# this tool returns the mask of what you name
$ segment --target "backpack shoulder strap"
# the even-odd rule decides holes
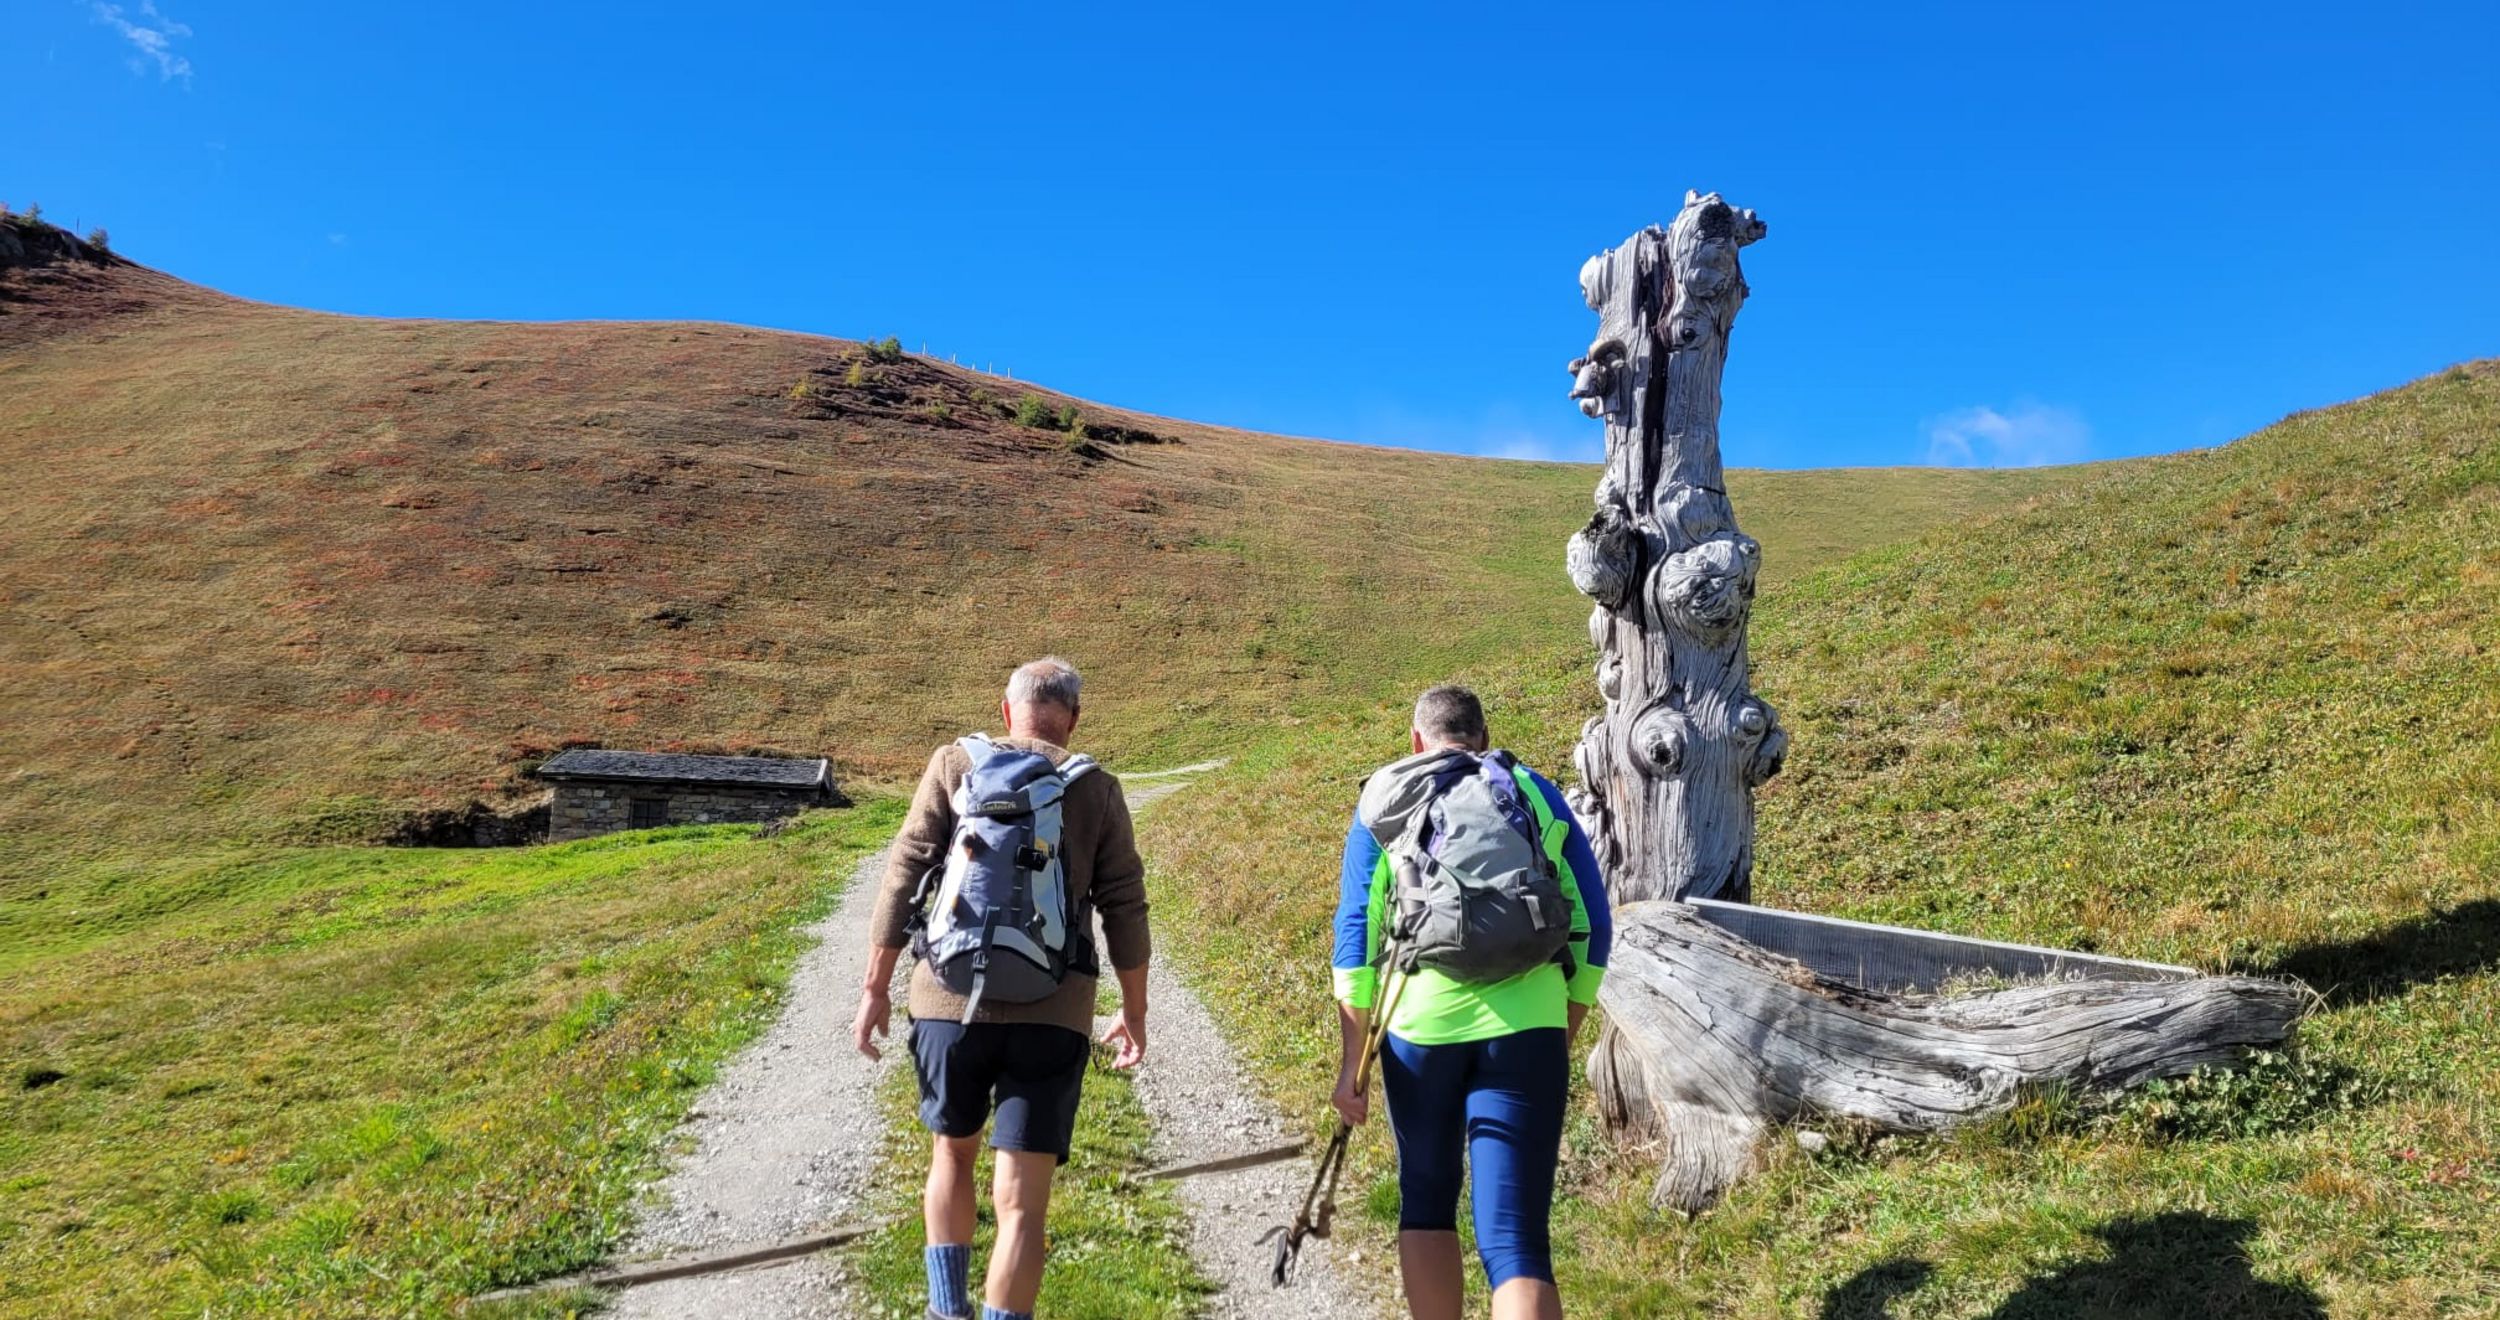
[[[1082,776],[1098,769],[1098,764],[1088,755],[1079,753],[1072,755],[1057,767],[1057,771],[1063,783],[1072,783]]]
[[[1511,759],[1509,766],[1510,776],[1535,823],[1538,833],[1537,842],[1558,875],[1569,873],[1563,854],[1570,833],[1571,821],[1555,813],[1528,768]]]

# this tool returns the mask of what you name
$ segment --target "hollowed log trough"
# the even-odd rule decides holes
[[[1707,900],[1640,902],[1622,907],[1601,1003],[1607,1019],[1590,1059],[1590,1076],[1606,1123],[1618,1140],[1645,1144],[1664,1157],[1652,1199],[1660,1207],[1698,1213],[1758,1166],[1763,1139],[1777,1124],[1838,1117],[1894,1133],[1934,1132],[2001,1114],[2032,1090],[2054,1084],[2096,1093],[2236,1061],[2246,1049],[2281,1045],[2315,997],[2296,982],[2202,975],[2188,968],[1999,943]]]

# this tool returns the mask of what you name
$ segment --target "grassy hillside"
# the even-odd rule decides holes
[[[1585,1111],[1574,1125],[1560,1240],[1566,1293],[1596,1313],[1872,1316],[2489,1315],[2500,1292],[2500,841],[2500,368],[2485,362],[2350,405],[2302,414],[2228,447],[2112,470],[1993,521],[1866,553],[1766,591],[1755,612],[1757,683],[1794,732],[1787,773],[1762,795],[1759,899],[1774,904],[2068,947],[2302,977],[2327,995],[2293,1059],[2263,1061],[2247,1079],[2172,1087],[2114,1106],[2048,1096],[1997,1128],[1950,1141],[1848,1142],[1821,1162],[1792,1155],[1689,1224],[1646,1210],[1647,1169],[1609,1153]],[[1323,967],[1335,850],[1359,775],[1401,749],[1403,711],[1386,702],[1267,744],[1149,823],[1165,898],[1212,969],[1203,984],[1283,1099],[1318,1117],[1334,1058]],[[1502,740],[1557,768],[1594,700],[1587,645],[1572,631],[1541,653],[1475,666]],[[1386,1153],[1375,1143],[1367,1169],[1380,1204]]]
[[[133,266],[89,267],[0,274],[0,463],[45,477],[0,488],[0,762],[0,839],[45,856],[229,838],[343,839],[367,836],[407,809],[522,792],[516,771],[561,742],[775,748],[831,755],[851,778],[907,777],[931,742],[992,718],[990,688],[1016,658],[1063,649],[1095,679],[1090,737],[1117,759],[1193,750],[1486,651],[1502,627],[1564,625],[1576,608],[1551,590],[1561,542],[1586,504],[1586,471],[1263,437],[1123,413],[915,358],[878,362],[860,344],[717,325],[444,323],[361,320],[241,303]],[[2050,473],[1740,475],[1754,521],[1772,543],[1853,549],[2005,504],[2057,481]],[[1012,420],[1028,395],[1051,420],[1072,408],[1097,439]],[[1809,555],[1773,553],[1775,573]]]
[[[433,1314],[474,1289],[580,1265],[609,1243],[656,1146],[718,1060],[763,1021],[803,920],[893,820],[887,803],[768,838],[724,828],[485,854],[357,847],[409,811],[528,791],[516,772],[556,743],[773,748],[833,755],[854,785],[901,778],[937,739],[986,722],[1010,662],[1058,649],[1087,667],[1089,745],[1125,765],[1259,748],[1280,730],[1335,728],[1426,681],[1581,627],[1557,568],[1561,541],[1585,511],[1591,472],[1253,436],[1036,395],[1036,427],[1015,421],[1026,387],[846,342],[712,325],[523,325],[359,320],[246,304],[126,263],[72,260],[0,269],[0,462],[43,479],[0,483],[0,1220],[0,1310],[13,1314]],[[1777,583],[1826,556],[2009,507],[2075,474],[1851,472],[1734,476]],[[1098,1177],[1084,1184],[1106,1242],[1143,1221]],[[1140,1145],[1132,1121],[1101,1133],[1104,1164]],[[1126,1268],[1110,1248],[1068,1268]],[[1073,406],[1089,434],[1054,425]]]

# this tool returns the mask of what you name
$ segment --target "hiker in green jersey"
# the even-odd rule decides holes
[[[1554,784],[1491,746],[1482,705],[1467,689],[1445,685],[1425,692],[1415,707],[1409,755],[1367,781],[1345,844],[1332,962],[1345,1049],[1334,1106],[1349,1124],[1366,1121],[1370,1096],[1356,1085],[1372,1011],[1390,1014],[1377,1061],[1398,1153],[1400,1266],[1410,1313],[1417,1320],[1457,1320],[1463,1296],[1456,1209],[1463,1175],[1472,1169],[1474,1230],[1496,1320],[1559,1320],[1562,1312],[1551,1263],[1549,1217],[1566,1109],[1570,1048],[1602,981],[1611,941],[1611,919],[1601,874],[1588,838]]]

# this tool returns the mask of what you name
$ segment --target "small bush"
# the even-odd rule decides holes
[[[854,359],[850,364],[844,375],[844,382],[848,387],[857,388],[867,385],[871,378],[864,361]]]
[[[1065,405],[1058,411],[1056,419],[1056,429],[1083,436],[1083,425],[1079,411],[1074,405]]]
[[[789,392],[788,397],[794,400],[803,400],[811,397],[813,391],[809,381],[803,378],[794,384]]]
[[[102,226],[98,226],[91,229],[85,237],[86,243],[100,252],[110,252],[109,232]]]
[[[923,406],[924,414],[934,419],[945,420],[951,418],[951,408],[945,402],[932,402]]]
[[[1057,429],[1057,419],[1047,403],[1037,396],[1025,395],[1018,401],[1011,416],[1017,425],[1038,429]]]
[[[39,202],[30,202],[22,218],[22,222],[28,225],[41,223],[43,212]]]
[[[2156,1138],[2193,1140],[2242,1138],[2301,1127],[2337,1112],[2378,1104],[2390,1098],[2393,1087],[2388,1079],[2371,1076],[2313,1055],[2263,1050],[2251,1052],[2239,1069],[2201,1069],[2186,1076],[2152,1081],[2121,1099],[2111,1117],[2119,1126],[2134,1127]]]
[[[880,341],[873,341],[863,346],[870,361],[882,364],[899,363],[905,357],[899,338],[890,336]]]

